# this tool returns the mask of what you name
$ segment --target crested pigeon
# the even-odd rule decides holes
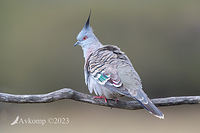
[[[85,25],[78,35],[77,38],[77,42],[73,46],[80,45],[82,48],[85,60],[84,68],[85,82],[88,87],[90,94],[94,91],[97,96],[94,98],[101,98],[110,99],[118,99],[118,97],[125,96],[132,98],[138,101],[144,109],[146,109],[148,112],[161,119],[164,119],[164,115],[150,100],[142,89],[141,79],[140,78],[129,59],[117,46],[109,45],[102,45],[94,34],[92,29],[89,25],[90,18],[91,14],[91,10],[89,16]]]

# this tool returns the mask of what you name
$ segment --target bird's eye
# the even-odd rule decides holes
[[[85,40],[89,37],[85,36],[84,35],[83,40]]]

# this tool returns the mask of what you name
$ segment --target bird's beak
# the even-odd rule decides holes
[[[78,40],[74,45],[74,47],[81,44],[80,43]]]

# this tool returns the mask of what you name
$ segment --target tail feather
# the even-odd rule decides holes
[[[142,90],[136,90],[139,92],[137,93],[138,95],[133,96],[142,106],[142,107],[148,111],[148,112],[161,119],[164,119],[164,115],[151,101],[147,96]],[[139,98],[144,97],[141,99]]]
[[[148,112],[161,119],[164,119],[164,114],[151,102],[149,98],[148,99],[148,103],[146,104],[144,104],[140,101],[135,98],[141,105],[144,109],[146,109]]]

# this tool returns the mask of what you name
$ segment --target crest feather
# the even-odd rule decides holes
[[[89,16],[85,25],[84,28],[87,29],[90,27],[89,24],[91,13],[91,8],[90,11]]]

